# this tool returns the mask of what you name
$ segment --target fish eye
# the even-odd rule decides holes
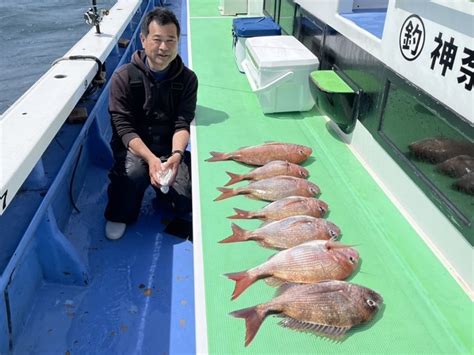
[[[351,256],[349,256],[349,260],[353,265],[355,263],[355,259]]]
[[[335,231],[331,230],[329,230],[329,234],[331,237],[331,238],[335,239],[337,237],[337,233]]]
[[[372,308],[376,307],[376,302],[371,299],[367,299],[366,302],[368,305],[368,306]]]
[[[303,150],[299,150],[298,153],[301,155],[305,155],[305,152]]]
[[[320,212],[323,214],[327,213],[326,212],[326,209],[323,207],[319,207]]]

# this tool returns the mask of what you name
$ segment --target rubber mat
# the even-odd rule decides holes
[[[346,146],[330,128],[325,119],[316,110],[300,113],[263,115],[257,98],[250,88],[245,76],[239,73],[232,54],[231,43],[232,17],[203,18],[207,7],[209,16],[214,16],[214,8],[206,1],[197,1],[191,3],[191,24],[193,67],[199,79],[198,110],[196,121],[200,188],[201,226],[204,267],[205,291],[208,349],[210,354],[385,353],[469,353],[472,349],[472,302]],[[275,290],[261,280],[249,287],[235,302],[230,300],[235,283],[222,274],[245,270],[260,264],[275,252],[261,247],[253,241],[221,245],[217,242],[232,234],[231,221],[225,217],[235,214],[233,209],[258,210],[266,203],[238,196],[217,202],[213,201],[220,193],[216,188],[221,187],[229,180],[226,171],[237,173],[248,172],[251,168],[232,161],[206,163],[210,151],[228,152],[243,146],[260,144],[267,141],[279,141],[303,144],[313,148],[313,156],[303,164],[310,172],[310,181],[318,184],[322,192],[321,197],[330,207],[329,219],[342,229],[342,242],[354,246],[359,251],[362,263],[349,281],[374,289],[384,297],[384,306],[370,323],[352,329],[344,341],[336,342],[312,334],[295,332],[277,325],[279,318],[270,316],[263,323],[255,338],[248,348],[244,348],[245,320],[230,317],[227,313],[271,300]],[[260,224],[255,220],[235,220],[236,224],[246,229],[256,229]],[[196,323],[198,338],[205,327]]]

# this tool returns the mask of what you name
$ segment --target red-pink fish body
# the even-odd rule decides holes
[[[272,257],[267,261],[256,267],[245,271],[234,273],[226,274],[226,276],[237,282],[231,299],[237,298],[243,291],[256,281],[260,279],[272,278],[269,282],[270,284],[293,283],[313,283],[330,279],[342,280],[350,276],[357,266],[359,259],[358,252],[354,249],[338,242],[330,241],[313,240],[279,252]]]
[[[312,148],[305,146],[296,144],[276,142],[270,142],[264,144],[247,147],[243,147],[238,150],[229,153],[211,152],[209,153],[213,156],[205,161],[212,162],[217,161],[232,160],[244,163],[249,165],[262,166],[274,160],[282,160],[297,164],[304,162],[312,153]]]
[[[232,224],[232,228],[233,234],[229,237],[221,241],[221,243],[243,242],[244,241],[253,240],[257,242],[261,245],[267,248],[280,249],[287,249],[312,240],[335,240],[340,236],[341,232],[339,228],[331,222],[321,218],[317,218],[310,216],[303,216],[292,216],[269,223],[253,231],[248,231],[243,229],[235,224]]]
[[[284,175],[285,176],[292,176],[306,179],[309,175],[308,170],[296,164],[287,161],[275,160],[277,161],[272,161],[260,167],[254,169],[248,173],[240,175],[228,172],[227,173],[231,178],[225,186],[228,186],[243,180],[260,180],[276,176]]]
[[[294,196],[313,197],[319,194],[320,190],[318,186],[305,179],[288,176],[279,176],[252,182],[246,186],[237,188],[233,190],[226,188],[219,188],[217,189],[223,193],[214,200],[216,201],[238,195],[246,195],[251,198],[269,201],[275,201],[290,196]]]
[[[332,280],[313,284],[287,284],[280,287],[275,298],[268,302],[229,313],[234,317],[246,319],[246,331],[245,346],[249,345],[255,336],[265,318],[272,313],[284,318],[278,325],[299,331],[312,333],[336,339],[342,338],[348,330],[357,325],[365,323],[371,320],[383,303],[383,297],[373,290],[359,285],[343,281]]]
[[[290,216],[305,215],[320,218],[324,217],[327,213],[329,209],[328,205],[323,201],[312,197],[290,196],[285,198],[272,202],[260,210],[252,212],[234,208],[236,214],[227,218],[232,219],[260,219],[264,221],[271,221],[280,220]]]

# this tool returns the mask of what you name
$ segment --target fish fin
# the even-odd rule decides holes
[[[228,277],[228,278],[235,281],[236,282],[234,290],[231,299],[233,300],[235,299],[252,284],[256,281],[256,277],[251,277],[247,271],[241,271],[243,272],[229,273],[224,275]]]
[[[286,292],[290,289],[295,286],[299,285],[301,284],[293,283],[283,283],[276,291],[274,297],[276,297],[280,296]]]
[[[283,320],[278,323],[280,326],[290,328],[297,331],[310,332],[319,335],[325,336],[333,339],[338,340],[344,336],[347,331],[351,327],[345,327],[314,323],[300,320],[287,316]]]
[[[231,179],[223,186],[228,186],[234,184],[243,180],[244,180],[244,177],[241,175],[235,174],[230,172],[226,172],[230,177]]]
[[[237,208],[233,208],[236,213],[235,215],[227,217],[229,219],[246,219],[259,218],[253,212],[242,210]]]
[[[325,244],[325,246],[327,250],[336,249],[340,249],[351,248],[355,246],[353,245],[346,245],[339,242],[334,239],[329,239]]]
[[[279,287],[284,284],[286,283],[286,282],[276,277],[269,277],[264,280],[269,286],[274,287]]]
[[[283,250],[283,248],[277,247],[271,244],[266,242],[265,239],[259,237],[259,236],[255,236],[250,239],[257,241],[257,243],[261,245],[262,247],[277,250]]]
[[[219,152],[217,152],[213,151],[209,153],[213,156],[205,161],[209,162],[222,161],[227,160],[230,158],[228,154]]]
[[[260,198],[251,194],[247,194],[246,197],[247,197],[254,200],[262,200],[267,201],[267,200]]]
[[[248,236],[247,231],[234,223],[233,222],[231,226],[233,234],[230,236],[218,242],[221,243],[226,243],[241,242],[246,241],[248,240]]]
[[[267,261],[271,260],[274,256],[275,257],[278,253],[274,254],[273,254],[268,257]]]
[[[231,312],[230,315],[237,318],[241,318],[245,319],[246,325],[246,331],[245,346],[248,346],[254,338],[267,314],[258,311],[257,306],[247,308]]]
[[[218,201],[224,199],[234,196],[238,195],[238,194],[235,190],[227,188],[217,188],[222,194],[217,197],[214,201]]]

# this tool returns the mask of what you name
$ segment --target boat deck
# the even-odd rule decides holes
[[[379,353],[469,353],[472,342],[472,318],[465,315],[473,308],[470,299],[407,221],[400,211],[356,158],[346,143],[341,140],[328,121],[315,110],[298,113],[284,113],[263,115],[256,96],[251,90],[245,75],[238,72],[231,48],[232,18],[218,17],[213,2],[202,0],[191,1],[190,13],[192,40],[193,67],[200,80],[196,125],[197,139],[197,164],[199,169],[201,236],[197,239],[195,230],[195,265],[203,264],[204,283],[196,292],[196,319],[207,320],[196,324],[198,353],[231,354]],[[255,220],[230,220],[225,217],[235,214],[233,208],[253,211],[262,208],[266,203],[239,196],[216,202],[212,201],[220,194],[216,188],[221,187],[229,180],[226,171],[240,174],[249,171],[250,167],[231,161],[209,163],[210,151],[228,152],[243,146],[260,144],[268,141],[279,141],[303,144],[313,148],[313,156],[303,164],[310,172],[310,180],[321,187],[321,199],[328,203],[330,212],[327,218],[342,229],[341,242],[355,246],[361,257],[361,265],[349,281],[375,289],[384,297],[384,306],[370,324],[352,329],[344,341],[336,342],[306,333],[300,333],[278,326],[279,318],[267,317],[249,348],[244,348],[245,320],[231,317],[227,313],[268,301],[273,297],[275,290],[263,281],[258,281],[250,287],[235,301],[230,300],[235,283],[222,274],[240,271],[259,265],[276,252],[263,248],[253,241],[221,245],[217,242],[232,234],[231,227],[232,221],[246,229],[256,229],[260,223]],[[244,182],[229,187],[244,186]]]
[[[12,309],[27,293],[24,288],[35,289],[24,327],[13,323],[13,330],[22,329],[13,339],[13,353],[78,353],[211,354],[402,353],[469,353],[472,349],[472,316],[472,303],[469,298],[335,131],[330,123],[315,109],[307,112],[263,115],[259,104],[244,74],[239,73],[232,52],[232,17],[220,17],[215,0],[191,0],[189,6],[190,29],[184,34],[191,37],[192,50],[188,57],[199,79],[198,108],[192,135],[194,212],[194,244],[167,233],[164,226],[175,217],[154,204],[152,190],[147,191],[138,222],[128,228],[124,237],[116,242],[105,241],[103,211],[106,200],[108,166],[96,158],[108,154],[104,145],[95,145],[97,136],[84,144],[83,156],[90,157],[85,166],[78,165],[84,184],[74,195],[77,210],[60,223],[62,232],[89,270],[85,285],[71,285],[49,280],[46,270],[33,263],[58,256],[33,247],[19,264],[8,292]],[[342,228],[342,243],[356,246],[363,262],[349,281],[375,289],[384,297],[384,306],[369,324],[351,330],[344,341],[336,342],[309,334],[295,332],[278,326],[278,318],[267,317],[249,348],[244,347],[245,325],[243,320],[230,317],[229,312],[271,300],[275,290],[260,280],[234,301],[229,300],[235,284],[222,275],[247,269],[263,262],[274,253],[251,242],[224,245],[217,242],[231,234],[231,221],[225,217],[233,215],[233,208],[257,210],[266,204],[240,196],[217,202],[212,201],[220,194],[216,189],[229,181],[225,172],[243,173],[251,168],[231,161],[206,163],[210,151],[231,151],[243,146],[259,144],[266,141],[280,141],[304,144],[313,148],[313,155],[304,165],[310,172],[310,180],[321,187],[321,199],[328,203],[330,212],[327,218]],[[30,270],[46,272],[41,283],[31,284]],[[254,221],[233,221],[247,230],[256,228],[260,223]],[[34,244],[41,236],[42,223],[36,237],[28,236]],[[69,189],[70,179],[65,179],[62,189]],[[60,215],[60,204],[54,204],[55,211]],[[35,253],[43,253],[43,258],[36,258]],[[23,319],[12,314],[11,320]]]
[[[110,127],[107,109],[108,86],[100,97],[85,126],[66,124],[45,155],[43,161],[50,180],[45,191],[22,191],[9,211],[16,211],[14,204],[24,204],[28,212],[20,216],[26,226],[33,220],[18,246],[19,261],[13,261],[7,267],[7,273],[12,266],[16,269],[8,287],[10,309],[7,320],[0,319],[2,324],[10,321],[14,336],[10,339],[0,338],[0,345],[9,340],[12,353],[66,353],[70,354],[99,353],[103,354],[134,353],[154,354],[159,353],[195,353],[193,245],[187,238],[186,227],[191,223],[190,216],[177,216],[155,202],[152,188],[147,189],[138,222],[129,226],[123,238],[113,242],[106,240],[104,233],[105,221],[103,215],[107,197],[108,171],[111,161],[106,142],[110,139]],[[183,60],[188,61],[186,0],[176,11],[181,15],[182,31],[180,51]],[[78,209],[69,214],[71,198]],[[47,227],[53,218],[57,226]],[[82,267],[83,274],[78,277],[77,269]],[[51,244],[43,238],[52,238]],[[175,228],[178,222],[183,228]]]

